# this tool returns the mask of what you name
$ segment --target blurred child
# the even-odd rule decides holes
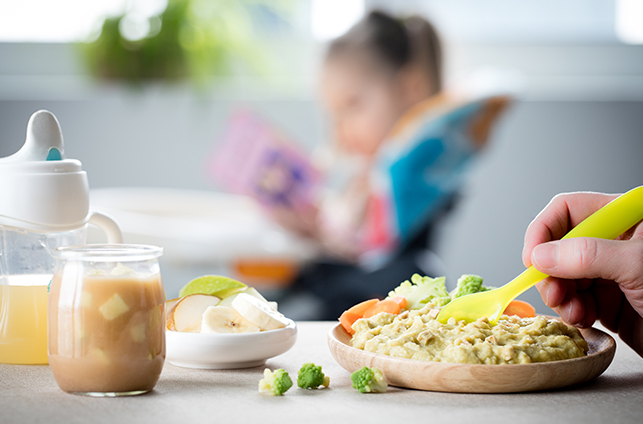
[[[284,225],[319,241],[327,257],[306,267],[295,282],[295,289],[313,293],[324,301],[324,319],[336,319],[345,308],[368,298],[385,296],[393,288],[416,272],[427,275],[444,271],[431,268],[428,250],[431,230],[436,220],[452,205],[460,185],[465,166],[486,141],[489,124],[504,105],[503,101],[480,103],[455,109],[443,94],[442,47],[434,27],[422,17],[414,16],[404,19],[397,19],[383,12],[373,11],[346,33],[332,42],[328,48],[322,68],[321,96],[333,124],[335,163],[326,174],[342,187],[328,194],[310,214],[293,213],[285,208],[277,210],[274,217]]]
[[[332,195],[320,205],[320,216],[292,214],[287,210],[280,210],[277,217],[283,224],[318,239],[327,246],[329,254],[347,255],[355,260],[361,251],[357,231],[363,214],[364,202],[368,192],[368,173],[382,145],[398,120],[413,106],[437,94],[442,88],[442,56],[440,43],[436,31],[425,19],[413,16],[401,22],[382,12],[373,11],[348,32],[332,42],[328,49],[322,69],[321,88],[322,100],[330,116],[334,132],[333,160],[340,163],[331,164],[328,174],[342,174],[334,180],[346,179],[348,173],[352,180],[341,192],[338,199]]]

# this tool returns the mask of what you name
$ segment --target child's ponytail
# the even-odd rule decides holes
[[[426,72],[434,94],[442,89],[442,51],[439,38],[435,29],[426,19],[416,15],[403,19],[397,19],[382,11],[373,10],[345,34],[332,41],[327,52],[328,58],[342,54],[352,55],[362,52],[372,56],[380,68],[390,72],[395,73],[407,65],[412,64],[417,65],[422,71]]]
[[[432,24],[425,19],[417,15],[413,15],[404,20],[407,31],[412,47],[412,59],[420,68],[426,72],[433,89],[432,95],[442,90],[443,86],[442,68],[443,64],[442,49],[440,39],[437,32]]]

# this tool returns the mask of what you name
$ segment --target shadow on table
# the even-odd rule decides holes
[[[595,393],[605,391],[623,390],[630,391],[643,391],[643,372],[632,372],[634,373],[619,375],[602,375],[588,382],[573,386],[556,390],[558,392],[565,392],[569,391],[580,392],[585,392],[590,391]]]
[[[444,397],[445,405],[454,400],[461,397],[480,398],[500,397],[505,398],[530,396],[531,397],[548,396],[553,394],[564,396],[572,396],[581,395],[584,393],[591,393],[595,395],[599,395],[609,393],[612,397],[619,394],[638,393],[643,392],[643,372],[632,372],[634,373],[623,375],[603,375],[588,382],[552,390],[532,392],[478,394],[474,393],[454,393],[425,391],[428,397],[439,398]],[[410,403],[415,403],[417,399],[407,396],[411,393],[423,392],[421,390],[393,387],[395,386],[389,386],[388,396],[393,396],[397,397],[396,402],[401,403],[405,403],[406,397]]]
[[[183,368],[169,365],[164,371],[155,390],[161,394],[167,389],[176,392],[206,391],[213,390],[245,388],[251,383],[255,386],[262,375],[265,365],[242,369],[219,370],[197,369]]]

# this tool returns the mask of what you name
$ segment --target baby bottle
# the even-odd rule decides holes
[[[47,364],[47,307],[49,286],[56,263],[51,251],[60,246],[85,244],[88,224],[95,224],[105,230],[109,243],[122,243],[122,236],[116,223],[107,216],[89,210],[89,189],[87,175],[78,160],[65,158],[62,134],[58,121],[52,113],[42,110],[33,114],[28,122],[26,140],[22,148],[13,155],[0,159],[0,363],[19,364]]]

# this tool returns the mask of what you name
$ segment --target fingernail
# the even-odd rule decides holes
[[[536,246],[533,250],[532,253],[532,261],[537,269],[549,269],[554,268],[558,265],[559,259],[559,247],[557,243],[547,243]]]
[[[548,300],[549,294],[548,285],[544,279],[536,284],[536,287],[541,296],[542,299],[546,306],[551,307],[549,304],[549,298]]]
[[[544,300],[545,304],[549,307],[551,307],[550,294],[551,289],[551,285],[546,283],[544,285]]]
[[[570,301],[563,309],[563,313],[566,317],[566,321],[570,324],[575,326],[579,324],[578,322],[572,322],[571,317],[573,316],[575,307],[574,302]]]
[[[525,258],[524,261],[524,265],[527,266],[531,265],[530,264],[530,258],[528,257],[526,258],[525,259],[526,251],[526,246],[523,246],[522,254],[522,258]]]

